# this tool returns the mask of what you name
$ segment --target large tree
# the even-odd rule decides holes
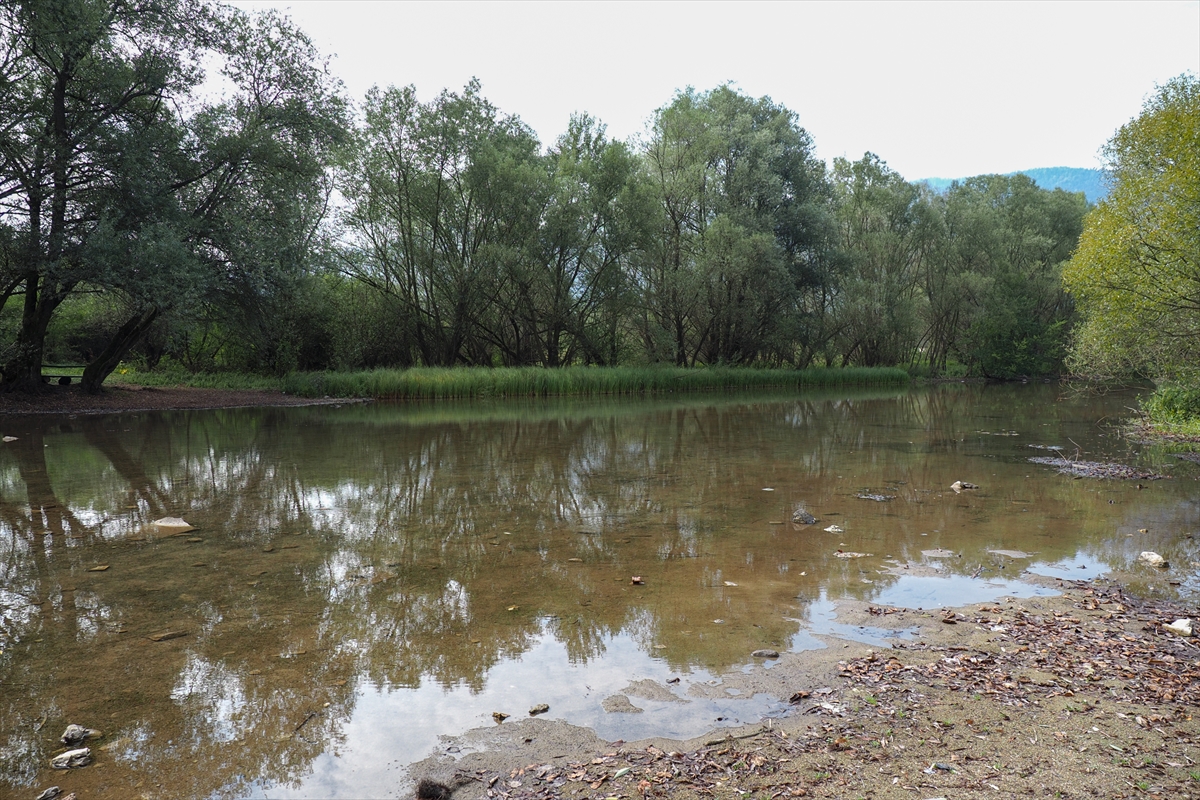
[[[1079,237],[1087,205],[1083,194],[1040,189],[1028,176],[983,175],[952,185],[941,204],[944,231],[928,262],[926,285],[928,300],[926,343],[933,364],[951,352],[975,374],[996,378],[1053,373],[1061,368],[1068,327],[1073,317],[1073,305],[1061,287],[1061,271]]]
[[[40,385],[47,330],[57,308],[79,292],[110,294],[125,311],[125,321],[85,369],[85,386],[93,391],[156,319],[165,313],[218,296],[240,300],[259,297],[279,274],[296,268],[296,260],[312,239],[327,154],[340,133],[344,109],[307,39],[282,18],[271,14],[252,17],[198,0],[104,0],[21,0],[0,6],[0,238],[3,302],[19,297],[21,308],[15,334],[1,355],[4,388],[32,388]],[[222,65],[226,96],[206,104],[199,95],[205,61]]]
[[[1073,356],[1075,370],[1104,377],[1138,374],[1171,378],[1200,365],[1200,80],[1187,73],[1168,82],[1146,101],[1140,116],[1123,126],[1104,148],[1110,174],[1110,193],[1086,219],[1079,247],[1064,273],[1064,282],[1078,299],[1084,319],[1076,334]]]
[[[401,316],[396,321],[409,345],[408,362],[442,366],[490,363],[497,340],[504,341],[491,322],[507,271],[524,258],[548,189],[539,157],[539,143],[531,130],[517,118],[504,115],[481,95],[479,81],[472,80],[460,94],[446,90],[426,104],[418,100],[415,87],[372,89],[367,95],[359,141],[344,173],[343,190],[349,202],[345,219],[350,242],[345,263],[349,274],[397,301]]]
[[[501,330],[524,330],[535,351],[523,353],[518,361],[553,367],[579,360],[589,363],[616,364],[622,349],[622,325],[629,296],[627,276],[630,258],[644,248],[650,212],[635,154],[623,143],[606,139],[604,125],[586,114],[573,115],[568,128],[543,159],[548,189],[538,212],[539,223],[526,258],[513,266]]]
[[[641,296],[640,331],[649,358],[684,365],[706,362],[747,363],[766,357],[793,361],[806,348],[798,340],[809,294],[821,295],[827,279],[829,189],[822,163],[814,157],[812,140],[791,111],[767,98],[751,98],[726,85],[704,93],[689,89],[678,94],[670,104],[656,112],[643,157],[657,205],[655,243],[639,264],[636,279]]]
[[[876,155],[867,152],[857,163],[835,158],[833,176],[837,204],[838,242],[848,266],[836,299],[838,337],[843,362],[870,366],[893,365],[910,361],[918,345],[926,301],[921,281],[927,259],[939,232],[939,221],[925,189],[907,182]]]

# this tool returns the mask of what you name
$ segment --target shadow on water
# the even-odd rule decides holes
[[[610,738],[692,734],[769,713],[779,698],[696,699],[687,690],[746,664],[755,648],[807,650],[825,633],[884,645],[889,632],[839,625],[833,603],[845,599],[931,608],[1036,591],[1018,580],[1024,570],[1080,578],[1129,567],[1142,549],[1155,549],[1180,566],[1200,561],[1189,532],[1197,528],[1196,466],[1134,447],[1097,421],[1117,417],[1129,398],[1060,396],[1058,387],[951,387],[933,389],[613,400],[174,412],[83,418],[0,418],[9,442],[0,447],[0,682],[1,782],[24,793],[52,781],[93,798],[134,796],[161,786],[180,797],[391,796],[407,764],[424,756],[444,735],[491,722],[491,711],[521,714],[536,703]],[[1139,490],[1127,483],[1071,479],[1029,462],[1030,446],[1076,444],[1094,460],[1158,460],[1178,477]],[[94,767],[51,776],[47,764],[68,721],[102,729]],[[163,516],[184,517],[196,530],[166,536],[150,523]],[[609,713],[603,701],[622,692],[643,712]],[[1183,568],[1179,591],[1197,591],[1195,569]],[[791,522],[797,507],[817,517],[814,526]],[[957,495],[948,488],[957,479],[982,488]]]

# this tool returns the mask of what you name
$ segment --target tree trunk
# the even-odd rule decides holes
[[[137,314],[125,323],[118,331],[102,352],[91,362],[85,368],[82,379],[83,389],[90,394],[99,393],[102,383],[129,351],[144,335],[161,313],[159,308],[155,307]]]
[[[16,339],[15,353],[4,366],[1,387],[6,391],[39,391],[42,387],[41,373],[44,354],[45,336],[52,313],[59,303],[47,296],[44,290],[39,294],[39,279],[36,273],[27,277],[25,300],[21,323]]]

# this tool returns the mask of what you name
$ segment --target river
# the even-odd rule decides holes
[[[1140,551],[1158,551],[1172,563],[1174,590],[1188,599],[1199,594],[1200,467],[1119,435],[1136,396],[1079,394],[1057,384],[986,386],[950,384],[927,388],[610,400],[419,404],[165,412],[87,417],[0,417],[0,507],[0,792],[30,799],[53,783],[88,799],[140,797],[398,797],[409,791],[405,768],[438,748],[441,739],[547,703],[546,716],[593,728],[604,738],[683,737],[787,711],[786,697],[728,695],[689,701],[689,688],[746,667],[755,649],[794,651],[825,647],[828,634],[886,645],[893,632],[838,624],[838,600],[928,608],[1054,591],[1053,582],[1027,583],[1028,574],[1073,580],[1136,570]],[[1169,476],[1166,480],[1080,480],[1028,459],[1058,452],[1077,459],[1120,462]],[[48,769],[67,722],[99,729],[91,766],[67,773]],[[670,691],[626,692],[641,713],[619,713],[606,700],[647,680]],[[182,518],[195,529],[179,532],[152,524],[165,517]],[[979,486],[954,492],[955,480]]]

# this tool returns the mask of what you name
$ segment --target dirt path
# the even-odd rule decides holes
[[[554,720],[531,719],[472,732],[445,743],[438,754],[412,768],[413,775],[458,785],[454,799],[615,798],[794,798],[1200,797],[1200,645],[1163,629],[1178,617],[1197,617],[1197,609],[1129,597],[1118,586],[1075,584],[1058,597],[998,601],[943,614],[864,606],[839,609],[839,618],[853,624],[920,626],[920,641],[881,651],[829,640],[834,656],[813,662],[810,653],[783,656],[779,666],[746,674],[745,681],[793,700],[791,714],[740,729],[725,729],[691,741],[602,742],[589,732]]]

